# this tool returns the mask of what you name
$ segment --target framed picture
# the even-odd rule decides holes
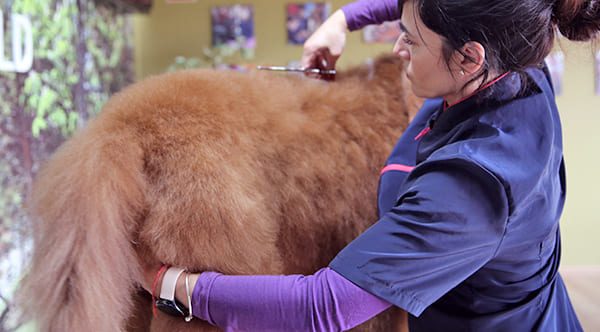
[[[330,3],[325,3],[307,2],[305,3],[290,4],[286,5],[287,19],[286,25],[288,37],[288,44],[303,44],[314,31],[326,20],[330,13]]]
[[[249,5],[235,5],[231,6],[215,6],[211,8],[212,30],[212,43],[213,47],[230,47],[235,50],[253,50],[256,46],[255,36],[254,32],[253,7]]]
[[[564,53],[560,51],[556,51],[549,54],[546,58],[546,63],[550,72],[554,89],[556,95],[562,94],[563,88],[564,63]]]
[[[396,21],[388,22],[378,25],[369,25],[363,28],[363,41],[366,43],[394,43],[397,39],[401,33],[399,24],[399,20]]]

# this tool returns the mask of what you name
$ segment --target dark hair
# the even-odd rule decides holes
[[[459,51],[467,42],[474,41],[479,42],[486,50],[485,65],[475,80],[483,76],[485,82],[491,70],[500,73],[511,71],[523,73],[526,68],[542,64],[544,59],[552,49],[557,28],[569,40],[585,41],[596,38],[600,30],[600,0],[425,0],[413,0],[414,10],[426,27],[443,37],[443,56],[448,64],[454,51]],[[404,3],[410,0],[399,0],[398,5],[400,12]]]

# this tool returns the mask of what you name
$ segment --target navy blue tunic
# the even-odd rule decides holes
[[[527,71],[525,83],[517,73],[510,73],[491,86],[445,110],[441,99],[427,100],[394,149],[381,176],[378,199],[380,220],[338,254],[329,266],[362,288],[408,311],[411,331],[582,331],[558,271],[560,256],[559,220],[565,200],[565,180],[560,122],[553,91],[547,76],[540,68]]]

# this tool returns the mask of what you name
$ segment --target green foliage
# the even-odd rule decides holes
[[[16,252],[23,249],[28,237],[26,221],[22,206],[31,188],[34,176],[41,165],[65,139],[69,137],[89,119],[99,112],[110,96],[133,81],[131,41],[131,28],[128,18],[96,5],[93,0],[0,0],[0,8],[3,12],[4,26],[1,30],[4,42],[4,59],[9,60],[12,53],[11,32],[11,13],[26,15],[31,22],[34,48],[34,60],[32,69],[26,73],[0,72],[0,161],[0,300],[0,325],[0,331],[15,331],[22,323],[14,316],[16,311],[10,297],[20,271],[14,271],[23,262],[5,262]],[[32,330],[31,325],[25,325],[20,331]],[[11,266],[10,270],[2,270],[6,266]]]
[[[224,64],[225,60],[238,56],[244,59],[250,59],[254,57],[253,48],[246,48],[242,47],[244,39],[244,37],[238,37],[238,41],[233,43],[216,45],[211,48],[208,47],[204,47],[202,57],[194,57],[188,58],[181,56],[177,56],[174,61],[167,69],[168,72],[185,69],[204,67],[218,68]]]

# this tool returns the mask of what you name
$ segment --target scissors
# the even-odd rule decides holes
[[[292,72],[315,73],[325,75],[334,75],[336,74],[336,70],[325,70],[314,68],[304,68],[294,67],[274,66],[257,66],[257,69],[261,70],[280,71]]]

